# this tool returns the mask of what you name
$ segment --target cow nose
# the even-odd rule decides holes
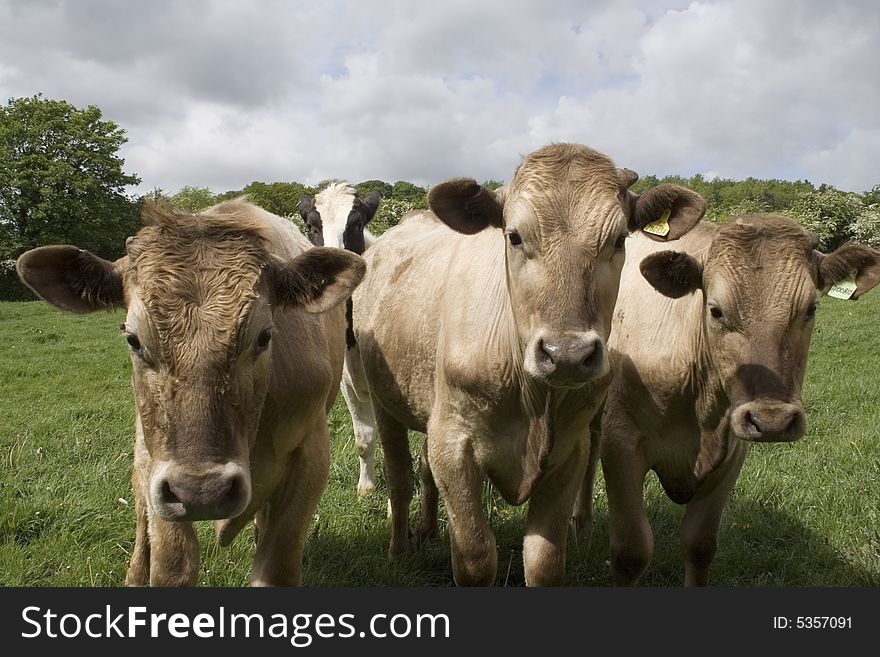
[[[531,369],[537,374],[545,378],[552,384],[563,385],[580,385],[607,372],[604,341],[594,330],[586,332],[568,333],[556,335],[543,335],[536,340],[533,352],[534,356]]]
[[[153,507],[159,516],[167,520],[189,521],[193,520],[216,519],[232,517],[241,512],[248,503],[250,496],[249,478],[246,472],[239,464],[228,463],[197,473],[173,466],[163,468],[162,472],[155,476],[151,486]]]
[[[764,442],[788,442],[797,440],[803,436],[806,427],[804,411],[800,405],[778,402],[759,401],[742,404],[733,411],[732,424],[734,431],[741,439]]]

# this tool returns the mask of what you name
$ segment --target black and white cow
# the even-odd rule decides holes
[[[377,239],[365,228],[375,214],[380,200],[379,192],[372,192],[364,199],[359,198],[354,187],[344,181],[331,184],[313,197],[305,195],[300,198],[298,208],[308,230],[309,239],[315,245],[342,248],[360,255]],[[375,462],[376,434],[374,412],[357,345],[351,328],[352,306],[349,298],[346,308],[347,329],[346,334],[347,348],[342,383],[342,390],[353,424],[356,447],[359,455],[360,467],[358,494],[363,496],[375,490]]]

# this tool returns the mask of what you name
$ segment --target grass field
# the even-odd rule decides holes
[[[72,316],[36,303],[0,303],[0,586],[102,586],[122,584],[134,536],[135,520],[129,481],[133,417],[127,349],[119,331],[122,312]],[[854,303],[822,298],[804,392],[809,432],[799,443],[757,445],[750,454],[725,516],[710,582],[722,586],[859,586],[880,584],[880,335],[880,292]],[[446,586],[452,583],[447,536],[398,561],[389,564],[385,557],[389,533],[384,486],[364,501],[356,497],[357,465],[350,421],[340,397],[331,416],[332,454],[330,481],[313,524],[305,558],[304,583],[311,586]],[[644,585],[680,585],[684,574],[678,551],[677,529],[682,510],[664,497],[652,477],[645,487],[656,540],[655,558],[642,581]],[[567,578],[570,585],[611,585],[606,505],[601,481],[597,487],[596,526],[591,536],[581,533],[570,538]],[[246,586],[252,549],[252,533],[246,530],[228,549],[215,546],[209,523],[199,523],[202,546],[201,586]],[[510,508],[487,488],[484,500],[498,539],[498,585],[523,585],[521,549],[525,507]],[[417,515],[417,497],[413,504],[413,520]]]

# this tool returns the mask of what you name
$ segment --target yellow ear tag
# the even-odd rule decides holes
[[[642,231],[654,235],[664,237],[669,234],[670,228],[668,222],[671,213],[671,209],[666,209],[659,219],[644,226]]]
[[[829,290],[827,294],[828,296],[845,300],[850,299],[858,286],[853,277],[842,281],[840,281],[833,285]]]

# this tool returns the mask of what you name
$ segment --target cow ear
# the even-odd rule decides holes
[[[679,238],[689,231],[706,214],[707,202],[696,192],[674,184],[664,183],[648,190],[639,196],[630,195],[632,206],[629,216],[629,228],[631,232],[643,229],[649,225],[661,225],[659,230],[646,231],[647,236],[659,241],[671,241]],[[668,228],[663,225],[664,220]]]
[[[640,264],[640,270],[645,279],[660,293],[671,298],[680,298],[697,290],[702,287],[702,268],[699,262],[691,256],[685,253],[672,251],[661,251],[645,257]]]
[[[124,306],[123,274],[128,264],[127,256],[112,263],[89,252],[70,245],[55,245],[42,247],[27,251],[18,258],[16,265],[17,272],[21,280],[42,299],[66,311],[77,313],[86,313],[101,309],[108,309]]]
[[[458,178],[441,183],[430,189],[428,196],[428,203],[431,210],[446,224],[454,230],[466,234],[474,234],[490,226],[501,228],[503,204],[500,197],[485,187],[478,184],[474,179]]]
[[[306,221],[309,213],[315,206],[313,197],[308,195],[301,195],[297,205],[298,211],[304,221]]]
[[[328,310],[348,298],[363,278],[366,268],[365,261],[359,256],[346,250],[326,247],[314,247],[287,262],[278,262],[274,269],[274,288],[276,302],[280,305],[301,308],[310,313],[320,313]]]
[[[840,247],[831,253],[827,255],[814,251],[817,262],[817,281],[819,289],[824,293],[828,292],[832,286],[846,280],[855,280],[856,288],[850,299],[855,300],[875,287],[880,281],[880,251],[861,244],[849,243]]]
[[[378,208],[380,201],[380,194],[376,191],[372,191],[363,202],[364,208],[364,224],[369,223],[373,218]]]

